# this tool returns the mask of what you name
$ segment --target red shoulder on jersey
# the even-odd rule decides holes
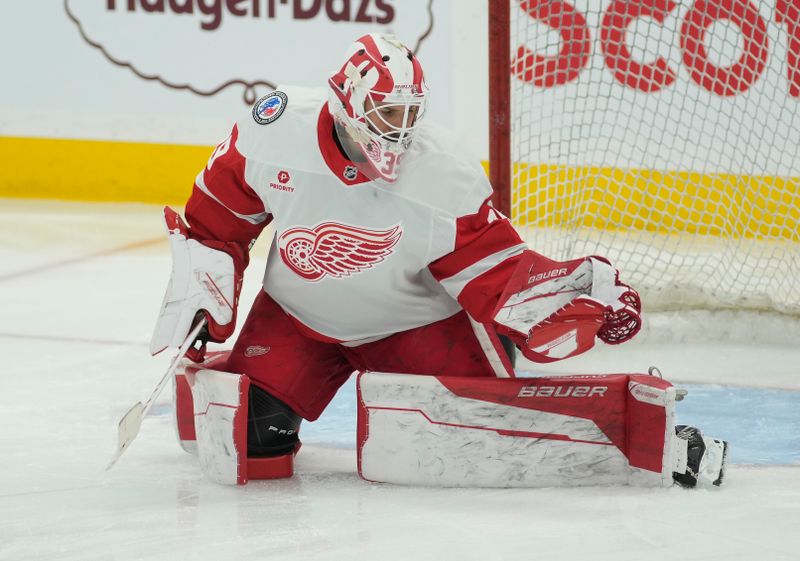
[[[516,267],[519,256],[526,246],[508,219],[495,209],[487,198],[476,213],[460,217],[456,221],[456,237],[453,251],[430,264],[429,268],[435,279],[478,321],[489,322],[499,297]]]
[[[230,136],[216,147],[204,169],[197,175],[191,196],[186,206],[186,217],[191,229],[191,236],[210,246],[213,242],[232,243],[237,247],[236,251],[229,251],[237,262],[237,268],[244,268],[248,263],[247,252],[248,246],[271,220],[271,216],[253,187],[247,183],[245,172],[246,160],[237,147],[239,135],[238,127],[234,126]]]

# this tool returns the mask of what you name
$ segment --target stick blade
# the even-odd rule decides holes
[[[144,407],[141,402],[137,402],[120,420],[118,424],[118,445],[116,453],[106,468],[107,471],[112,468],[120,457],[125,452],[137,435],[141,426],[144,414]]]

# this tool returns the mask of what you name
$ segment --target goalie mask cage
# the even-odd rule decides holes
[[[800,315],[800,0],[603,0],[489,0],[490,123],[490,172],[498,206],[511,218],[532,249],[561,260],[593,254],[605,255],[620,269],[623,279],[641,291],[646,309],[753,309]]]

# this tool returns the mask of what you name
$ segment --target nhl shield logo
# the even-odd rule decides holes
[[[358,172],[357,167],[348,165],[345,168],[343,172],[343,176],[346,180],[351,181],[357,178]]]

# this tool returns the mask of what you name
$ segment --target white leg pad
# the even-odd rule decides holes
[[[247,480],[247,425],[249,378],[243,375],[213,370],[200,370],[195,373],[187,373],[186,377],[192,390],[198,456],[203,473],[213,481],[228,485],[245,484]]]
[[[370,481],[437,486],[522,487],[607,485],[672,486],[672,471],[679,459],[670,437],[673,432],[674,388],[666,381],[647,375],[568,376],[544,378],[488,379],[424,376],[404,374],[366,373],[358,377],[359,416],[358,425],[359,474]]]

